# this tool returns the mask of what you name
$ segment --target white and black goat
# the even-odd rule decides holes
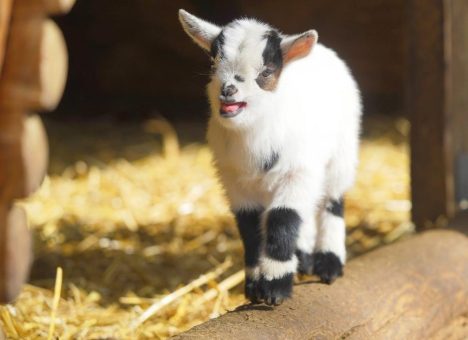
[[[246,280],[245,294],[253,302],[263,302],[269,305],[277,305],[292,294],[293,276],[296,272],[318,275],[322,281],[329,283],[342,274],[346,258],[345,241],[345,223],[343,217],[343,196],[354,181],[358,157],[361,105],[359,90],[345,63],[330,49],[318,43],[317,31],[312,30],[296,35],[285,35],[267,24],[251,19],[238,19],[221,28],[180,9],[179,17],[184,30],[198,45],[212,55],[212,75],[207,90],[212,112],[209,122],[207,137],[214,154],[216,166],[238,225],[245,249]]]

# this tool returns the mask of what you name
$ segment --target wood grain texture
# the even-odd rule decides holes
[[[53,21],[39,17],[23,18],[15,16],[11,26],[11,32],[4,67],[2,80],[0,84],[0,106],[10,108],[20,108],[32,110],[52,110],[58,105],[64,90],[68,65],[68,58],[64,39],[60,30]]]
[[[263,306],[247,306],[196,327],[175,339],[327,339],[426,339],[449,321],[468,311],[468,238],[462,234],[454,231],[428,231],[404,241],[382,248],[350,261],[346,268],[344,277],[329,285],[315,283],[296,285],[293,298],[275,309]]]
[[[413,208],[413,219],[419,231],[428,227],[441,216],[452,216],[454,208],[453,170],[450,149],[448,114],[448,66],[450,62],[447,58],[447,28],[448,22],[446,1],[432,0],[410,0],[408,4],[408,33],[407,66],[406,73],[408,77],[407,98],[407,108],[411,122],[411,185]]]
[[[7,39],[10,20],[11,8],[12,4],[12,0],[2,0],[0,3],[0,76],[1,73],[3,62],[4,55],[6,47],[6,43]]]

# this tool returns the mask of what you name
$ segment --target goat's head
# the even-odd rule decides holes
[[[212,74],[211,81],[208,87],[208,94],[213,113],[225,127],[238,127],[251,125],[262,115],[268,114],[264,108],[274,104],[273,96],[280,78],[283,68],[293,61],[307,56],[318,39],[317,31],[311,30],[301,34],[290,36],[283,35],[268,25],[252,19],[242,19],[236,20],[223,27],[212,24],[194,16],[183,10],[179,10],[179,19],[185,31],[201,48],[210,53],[212,62]]]

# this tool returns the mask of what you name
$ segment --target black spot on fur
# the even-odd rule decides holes
[[[296,248],[296,243],[299,227],[301,222],[301,218],[295,210],[284,207],[272,209],[268,214],[266,225],[267,225],[266,238],[266,254],[271,258],[280,261],[287,261],[291,259]]]
[[[281,47],[281,40],[282,40],[277,31],[271,30],[265,33],[264,37],[267,41],[265,48],[262,54],[263,60],[265,66],[273,68],[274,70],[281,69],[283,65],[283,59]]]
[[[264,278],[261,279],[258,284],[259,300],[263,300],[265,304],[270,305],[280,305],[285,299],[290,297],[292,293],[293,283],[293,272],[278,279],[268,280]]]
[[[255,267],[258,263],[260,250],[261,238],[260,222],[261,210],[241,210],[237,212],[236,211],[235,215],[237,222],[238,228],[244,245],[245,255],[245,265],[248,267]]]
[[[312,275],[313,273],[313,254],[309,254],[304,252],[300,250],[296,250],[296,256],[298,259],[298,271],[300,274],[307,275]]]
[[[327,206],[327,211],[334,215],[339,217],[343,217],[344,215],[344,202],[342,198],[338,200],[330,200],[329,204]]]
[[[263,171],[266,172],[270,171],[276,164],[278,162],[279,158],[279,154],[276,152],[272,152],[272,153],[269,158],[265,160],[262,166]]]
[[[225,38],[223,31],[221,31],[221,33],[214,39],[212,43],[211,48],[210,54],[212,58],[216,58],[216,57],[219,53],[222,57],[222,48],[224,44]]]
[[[313,271],[315,275],[319,276],[322,282],[329,284],[333,282],[336,278],[343,275],[343,265],[338,257],[334,253],[330,252],[318,252],[313,254],[314,258]]]

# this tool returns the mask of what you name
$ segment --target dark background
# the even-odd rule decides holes
[[[242,0],[220,1],[183,0],[177,1],[152,0],[79,0],[68,16],[56,18],[64,33],[68,46],[70,59],[68,84],[61,104],[53,116],[63,119],[95,119],[109,116],[125,119],[139,118],[161,114],[171,120],[198,119],[208,111],[204,94],[209,68],[208,56],[185,35],[178,21],[177,10],[183,8],[196,15],[221,25],[241,16],[255,17],[276,26],[286,33],[297,33],[313,28],[318,30],[321,42],[337,51],[349,64],[361,87],[367,113],[401,114],[404,91],[404,52],[405,48],[404,25],[405,19],[404,0],[338,0],[254,1]]]

